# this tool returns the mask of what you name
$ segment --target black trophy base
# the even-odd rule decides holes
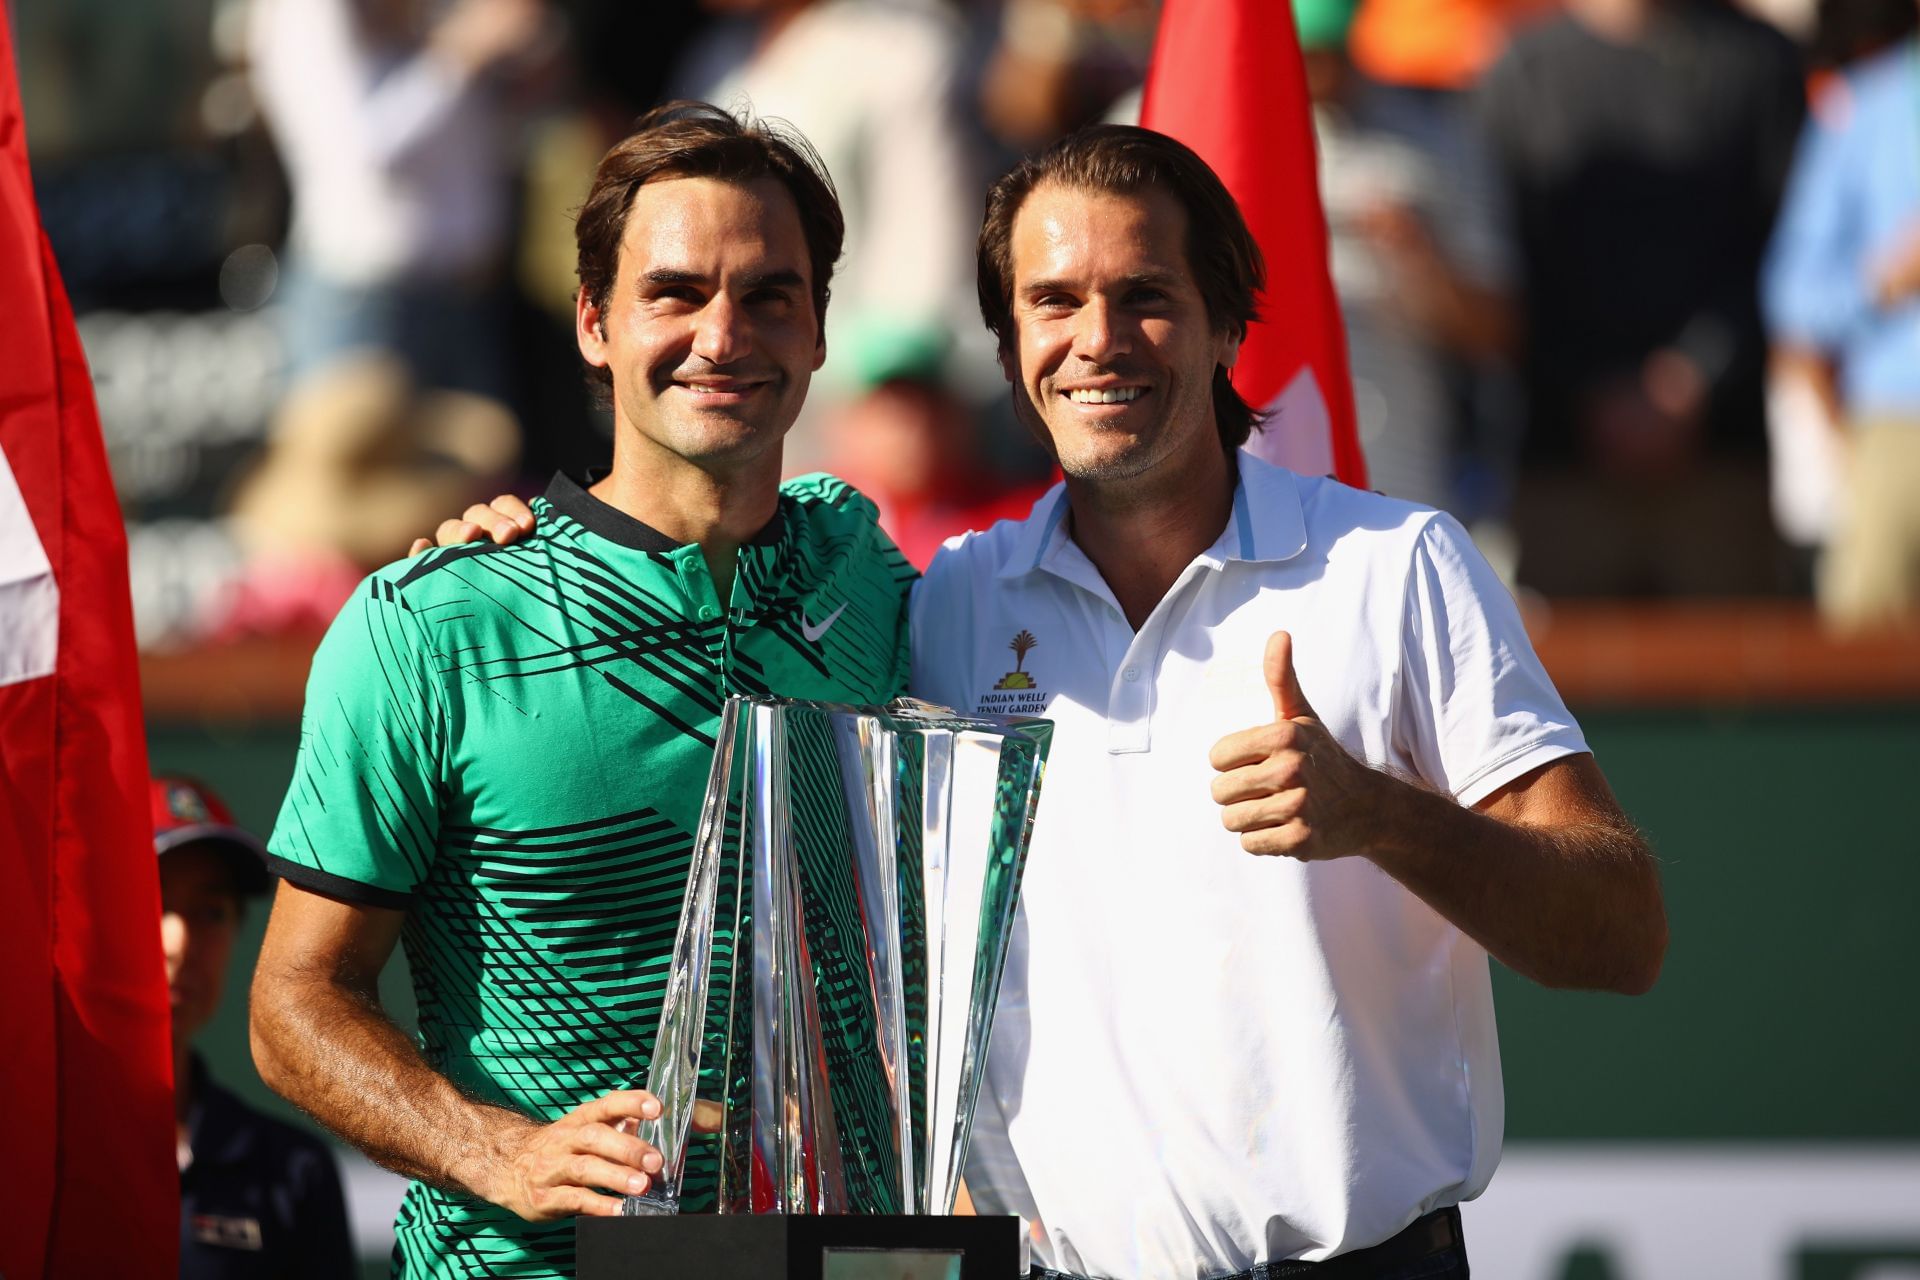
[[[716,1277],[783,1280],[1015,1280],[1019,1265],[1019,1222],[1012,1216],[688,1215],[577,1218],[577,1280],[712,1280]]]

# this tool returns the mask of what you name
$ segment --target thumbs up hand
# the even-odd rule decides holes
[[[1317,719],[1293,666],[1291,634],[1279,630],[1268,640],[1263,669],[1272,700],[1273,722],[1227,735],[1212,747],[1209,761],[1219,773],[1210,786],[1226,829],[1239,833],[1242,847],[1251,854],[1290,856],[1305,861],[1364,854],[1371,841],[1370,829],[1378,807],[1371,799],[1389,779],[1352,757]]]
[[[1292,661],[1292,640],[1289,632],[1277,631],[1270,637],[1265,651],[1263,665],[1265,681],[1272,698],[1275,722],[1317,718],[1307,699]]]

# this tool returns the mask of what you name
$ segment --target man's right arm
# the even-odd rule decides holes
[[[375,1161],[422,1182],[479,1196],[533,1222],[580,1214],[617,1216],[623,1194],[640,1194],[662,1166],[659,1152],[622,1128],[660,1113],[653,1095],[637,1090],[608,1093],[545,1126],[515,1111],[471,1099],[433,1069],[378,1004],[377,980],[400,934],[404,911],[348,903],[283,882],[276,896],[251,990],[251,1030],[254,1059],[265,1082]]]

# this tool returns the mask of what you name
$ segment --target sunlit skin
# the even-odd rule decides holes
[[[1219,438],[1211,406],[1214,372],[1237,359],[1238,340],[1211,322],[1186,256],[1187,214],[1177,200],[1156,189],[1120,194],[1043,182],[1024,200],[1010,231],[1013,336],[1000,355],[1021,418],[1053,453],[1067,479],[1071,537],[1099,570],[1128,620],[1138,628],[1187,564],[1217,537],[1230,512],[1236,468]],[[1094,392],[1126,397],[1121,403],[1085,403]]]
[[[824,362],[825,345],[812,300],[810,260],[797,209],[785,187],[771,177],[741,184],[706,177],[649,181],[633,195],[613,285],[602,309],[582,293],[577,308],[577,341],[584,359],[612,375],[615,428],[614,471],[593,488],[596,495],[680,541],[739,544],[752,536],[776,510],[782,441],[804,402],[812,374]]]
[[[1165,482],[1193,465],[1224,462],[1210,407],[1214,369],[1233,365],[1238,340],[1211,324],[1186,256],[1187,214],[1174,198],[1154,188],[1127,194],[1087,191],[1045,182],[1028,196],[1012,226],[1013,312],[1016,333],[1009,376],[1024,394],[1015,397],[1030,427],[1036,427],[1069,478],[1099,482],[1107,490],[1134,482]],[[1110,389],[1137,396],[1129,403],[1087,404],[1073,401],[1072,392]]]
[[[172,1039],[179,1114],[184,1115],[189,1099],[186,1086],[190,1045],[193,1037],[211,1021],[221,1002],[229,960],[241,914],[229,867],[218,850],[191,844],[174,849],[159,858],[162,907],[160,931],[172,1014]]]

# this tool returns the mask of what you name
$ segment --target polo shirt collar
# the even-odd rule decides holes
[[[1068,540],[1063,527],[1069,508],[1064,484],[1062,480],[1048,490],[1035,504],[1028,518],[1019,525],[1014,545],[1002,562],[996,576],[1003,579],[1020,577],[1040,569],[1044,561]]]
[[[1238,472],[1230,517],[1220,537],[1198,559],[1216,569],[1231,561],[1278,562],[1298,556],[1307,546],[1306,526],[1297,477],[1291,472],[1263,461],[1242,450],[1236,454]],[[1072,544],[1065,525],[1070,508],[1063,481],[1047,492],[1036,504],[996,576],[1002,579],[1018,578],[1043,569],[1058,571],[1058,559]]]
[[[645,552],[670,553],[686,545],[593,495],[586,486],[597,482],[605,473],[597,470],[587,473],[585,486],[563,473],[555,474],[544,496],[554,509],[570,517],[595,534],[614,543]],[[760,547],[779,545],[785,522],[784,495],[772,518],[746,545]]]
[[[1222,559],[1252,562],[1278,562],[1292,559],[1306,549],[1308,540],[1299,477],[1291,471],[1265,462],[1242,449],[1237,451],[1238,477],[1234,493],[1232,518],[1215,548],[1223,551]]]

